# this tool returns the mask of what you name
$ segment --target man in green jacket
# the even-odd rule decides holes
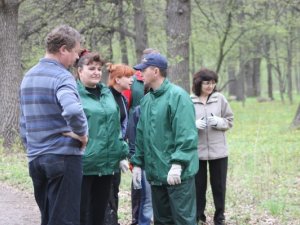
[[[141,169],[145,169],[147,179],[151,185],[153,202],[154,222],[155,225],[196,225],[196,201],[194,176],[198,170],[197,142],[198,138],[197,131],[195,125],[195,114],[193,104],[187,92],[181,88],[173,84],[166,78],[168,65],[165,57],[157,53],[153,53],[145,56],[141,64],[136,65],[134,69],[141,71],[144,78],[144,84],[150,87],[150,91],[141,101],[141,116],[137,127],[136,142],[136,151],[130,162],[134,165],[133,172],[133,183],[136,188],[140,187],[141,175]]]

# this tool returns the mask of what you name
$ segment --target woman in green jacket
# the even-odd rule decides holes
[[[88,53],[79,58],[77,65],[78,78],[77,85],[84,111],[88,120],[89,132],[89,140],[83,158],[83,175],[81,199],[81,225],[96,225],[103,224],[105,211],[110,193],[110,189],[114,172],[119,168],[120,161],[126,157],[128,153],[128,146],[122,137],[120,128],[119,109],[109,88],[100,82],[102,73],[101,72],[103,62],[98,53]]]

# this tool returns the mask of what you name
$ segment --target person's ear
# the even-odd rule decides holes
[[[80,74],[81,74],[83,69],[80,67],[77,68],[77,73]]]
[[[67,51],[68,51],[66,47],[66,45],[62,45],[59,50],[60,53],[64,55],[64,53],[65,55]]]
[[[156,66],[154,69],[155,76],[157,76],[159,74],[159,70]]]

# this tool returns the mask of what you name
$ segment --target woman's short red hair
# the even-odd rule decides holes
[[[106,66],[107,66],[107,70],[109,74],[108,81],[108,86],[114,86],[116,83],[116,78],[120,78],[124,76],[129,77],[133,76],[135,74],[135,70],[131,67],[127,65],[123,64],[117,64],[107,63]]]

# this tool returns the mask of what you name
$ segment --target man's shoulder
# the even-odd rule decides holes
[[[42,60],[38,63],[29,70],[25,75],[26,76],[42,76],[52,78],[61,79],[65,80],[64,79],[74,78],[70,71],[62,67],[55,64],[48,63]]]
[[[179,96],[177,97],[181,96],[185,97],[190,98],[190,96],[186,90],[179,86],[173,83],[170,83],[169,92],[171,94],[175,97],[175,96]]]

